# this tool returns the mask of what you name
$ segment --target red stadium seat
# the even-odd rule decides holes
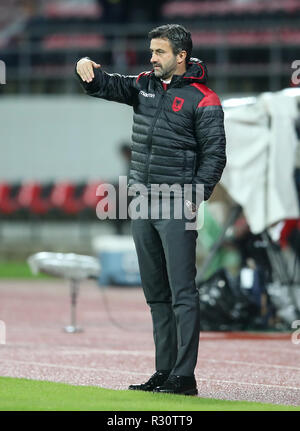
[[[97,205],[102,198],[106,195],[106,194],[103,189],[103,194],[101,191],[101,185],[104,184],[103,181],[90,181],[86,186],[83,193],[82,200],[83,198],[84,208],[86,210],[93,211],[96,215],[96,209]],[[104,208],[105,211],[113,210],[114,206],[114,202],[109,202],[111,203],[106,204]],[[117,192],[116,194],[116,199],[117,197]],[[98,194],[97,192],[98,189]]]
[[[91,182],[87,184],[83,193],[83,201],[85,205],[85,207],[95,209],[97,204],[101,198],[102,197],[96,196],[96,192],[99,186],[102,182],[98,181],[99,182]]]
[[[4,183],[0,183],[0,214],[6,216],[10,216],[15,214],[20,208],[19,204],[18,203],[17,197],[20,185],[15,185],[15,186],[5,182]]]
[[[82,185],[79,187],[74,184],[70,182],[60,182],[55,184],[51,193],[51,202],[54,209],[59,210],[65,215],[77,215],[84,207],[82,199]]]
[[[97,205],[101,200],[107,196],[107,189],[103,187],[105,183],[102,181],[90,181],[86,186],[84,190],[82,198],[84,205],[84,209],[81,213],[81,220],[87,218],[96,220],[97,216]],[[115,193],[115,199],[108,199],[108,202],[104,205],[103,209],[106,217],[112,221],[115,226],[116,232],[119,235],[123,233],[123,227],[125,223],[129,219],[119,219],[119,185],[114,183]],[[128,202],[129,204],[130,199],[129,197]]]
[[[43,195],[43,187],[41,183],[35,182],[27,182],[22,184],[18,197],[18,201],[19,205],[22,209],[28,210],[30,214],[37,215],[45,215],[50,209],[52,205],[50,199],[44,196]]]

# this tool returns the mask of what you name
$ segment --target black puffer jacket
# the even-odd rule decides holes
[[[223,121],[223,111],[218,96],[205,85],[207,74],[205,65],[199,59],[191,59],[185,75],[174,75],[166,91],[160,79],[156,78],[153,72],[144,72],[137,76],[124,76],[117,74],[109,74],[99,69],[94,69],[95,77],[91,83],[84,82],[79,78],[87,94],[108,100],[125,103],[134,107],[132,142],[132,153],[131,166],[128,185],[139,183],[145,184],[149,189],[152,184],[193,184],[194,192],[197,184],[204,184],[204,200],[209,198],[216,184],[220,179],[226,163],[225,146],[225,137]]]

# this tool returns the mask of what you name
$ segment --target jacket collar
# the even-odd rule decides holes
[[[206,66],[202,61],[197,58],[190,58],[187,69],[186,73],[182,76],[182,78],[193,82],[201,83],[205,83],[208,79],[208,75]]]
[[[208,76],[206,64],[197,58],[190,58],[187,68],[186,72],[182,75],[173,75],[170,85],[171,86],[177,87],[189,84],[192,82],[199,83],[206,83]],[[151,72],[153,78],[160,81],[160,79],[155,77],[153,69]]]

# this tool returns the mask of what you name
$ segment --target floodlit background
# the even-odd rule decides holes
[[[136,0],[0,0],[0,58],[6,66],[6,77],[0,77],[0,274],[3,278],[32,276],[26,259],[34,253],[45,251],[93,255],[102,262],[102,285],[138,285],[137,263],[130,236],[130,224],[126,221],[98,220],[95,209],[98,201],[96,190],[99,184],[107,182],[118,185],[119,175],[127,175],[130,156],[132,112],[130,107],[86,97],[74,75],[75,62],[81,57],[88,56],[101,64],[106,71],[124,74],[137,74],[150,69],[148,31],[159,24],[181,23],[191,31],[194,45],[193,55],[207,63],[209,77],[208,86],[218,93],[224,105],[228,140],[228,164],[223,180],[204,209],[205,223],[199,231],[197,255],[198,283],[202,313],[202,328],[208,330],[257,329],[287,330],[299,316],[299,280],[300,232],[298,199],[300,194],[299,100],[300,64],[293,63],[299,56],[300,28],[300,0],[225,0],[203,1],[167,0],[144,2]]]

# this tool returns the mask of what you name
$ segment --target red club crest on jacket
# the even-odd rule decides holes
[[[172,107],[173,111],[177,112],[180,111],[183,105],[184,101],[185,100],[179,97],[175,97],[173,102]]]

